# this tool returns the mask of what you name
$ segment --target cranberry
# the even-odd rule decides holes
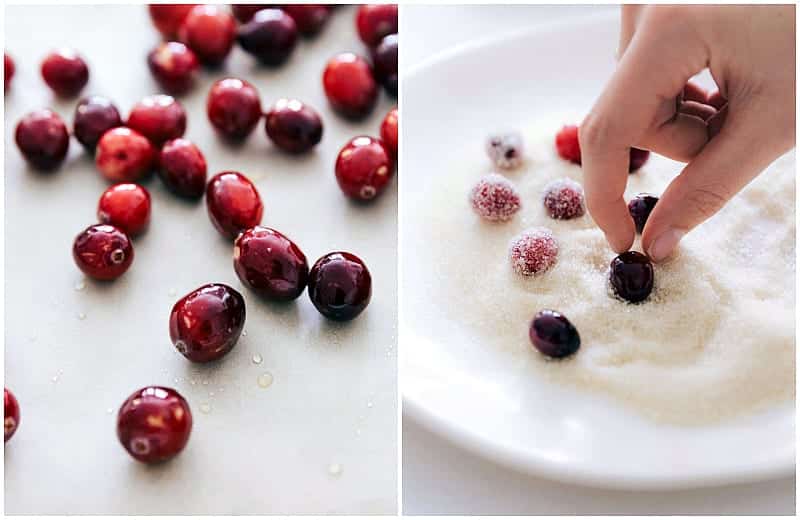
[[[297,30],[294,20],[281,9],[264,9],[257,12],[250,21],[239,27],[237,39],[241,47],[247,52],[255,57],[262,63],[268,65],[279,65],[286,61],[295,47],[297,38]]]
[[[503,176],[496,174],[490,174],[481,178],[471,190],[469,197],[472,207],[478,215],[489,221],[508,221],[521,208],[521,198],[513,184]]]
[[[189,198],[200,198],[205,192],[207,168],[206,161],[202,153],[195,144],[185,139],[180,138],[166,142],[161,151],[158,160],[160,176],[168,188],[177,194]]]
[[[281,7],[287,14],[293,18],[299,32],[306,36],[312,36],[317,34],[325,24],[330,16],[331,6],[327,5],[313,4],[286,4]]]
[[[167,95],[155,95],[146,97],[134,106],[128,118],[127,126],[148,138],[158,148],[168,140],[181,137],[186,129],[186,114],[182,105],[172,97]]]
[[[398,88],[398,34],[392,34],[384,37],[380,44],[372,50],[372,59],[374,66],[374,73],[377,81],[383,85],[388,94],[396,97]]]
[[[15,133],[15,141],[25,159],[34,167],[41,170],[51,170],[60,165],[66,157],[69,145],[69,134],[66,126],[60,117],[50,110],[38,110],[27,115],[18,123]]]
[[[619,255],[612,260],[609,273],[610,284],[616,296],[632,303],[637,303],[646,299],[652,291],[654,282],[654,270],[650,259],[644,254],[633,251],[629,251]]]
[[[578,137],[578,127],[574,125],[563,126],[556,136],[556,147],[559,154],[562,158],[567,160],[576,164],[581,164],[581,154]]]
[[[310,299],[318,311],[327,318],[337,321],[349,321],[359,315],[367,306],[371,297],[371,276],[364,262],[355,255],[345,252],[332,252],[317,260],[310,272],[308,286]]]
[[[138,180],[153,169],[156,156],[154,148],[148,139],[136,131],[125,127],[117,127],[108,131],[103,135],[98,143],[95,161],[97,167],[106,178],[115,182],[132,182]]]
[[[289,301],[297,298],[306,287],[309,269],[305,255],[296,244],[283,234],[271,228],[257,226],[242,232],[235,241],[233,259],[234,268],[243,284],[267,299],[279,301]]]
[[[265,127],[267,135],[279,148],[291,153],[302,153],[308,151],[321,141],[323,130],[323,125],[320,116],[310,107],[295,99],[280,99],[275,104],[265,115]]]
[[[519,167],[523,161],[523,140],[521,134],[517,132],[509,132],[490,135],[487,140],[486,145],[487,154],[494,165],[498,168],[507,170]]]
[[[195,52],[200,61],[208,65],[214,66],[222,63],[231,51],[236,35],[236,23],[233,17],[226,11],[211,5],[197,5],[190,10],[179,29],[179,39]]]
[[[584,215],[585,211],[583,187],[580,184],[568,178],[563,178],[549,183],[545,188],[544,200],[544,205],[550,217],[556,219],[572,219]]]
[[[147,227],[150,221],[151,205],[150,195],[145,188],[136,184],[125,183],[111,186],[102,194],[98,204],[97,217],[102,224],[109,224],[122,230],[131,236],[142,233]]]
[[[648,218],[659,199],[659,198],[653,195],[645,193],[640,193],[633,198],[628,204],[628,209],[630,214],[634,221],[637,232],[642,233]]]
[[[172,38],[176,36],[179,28],[188,14],[196,4],[152,4],[148,6],[151,19],[157,30],[166,38]]]
[[[258,192],[254,184],[242,174],[234,171],[224,171],[211,178],[206,189],[206,200],[209,217],[212,223],[221,234],[230,238],[235,238],[242,231],[260,224],[263,212],[263,205]]]
[[[133,261],[134,251],[128,235],[120,229],[111,225],[103,224],[97,224],[88,227],[76,237],[73,246],[73,257],[78,267],[87,275],[98,280],[113,280],[125,273]]]
[[[636,148],[631,148],[630,152],[629,173],[635,172],[641,168],[647,161],[649,159],[650,153],[649,151]]]
[[[399,126],[398,112],[397,108],[393,108],[388,112],[383,121],[380,129],[381,139],[393,158],[397,158],[398,148],[398,124]]]
[[[244,299],[240,293],[225,284],[207,284],[191,292],[179,300],[172,308],[169,322],[170,338],[176,349],[190,361],[203,363],[217,360],[233,349],[243,329],[246,315]]]
[[[558,243],[550,230],[543,227],[534,227],[526,230],[512,240],[510,245],[509,256],[512,267],[517,274],[524,276],[533,276],[540,275],[551,269],[556,264],[559,248]]]
[[[378,92],[377,87],[370,64],[363,58],[352,53],[343,53],[336,56],[329,61],[323,75],[323,84],[326,95],[333,108],[343,115],[352,118],[363,118],[371,112],[376,103]]]
[[[271,7],[267,4],[232,4],[231,7],[234,17],[241,23],[247,23],[252,19],[256,12]]]
[[[233,78],[226,78],[215,82],[209,92],[207,103],[207,113],[210,121],[217,131],[227,138],[235,141],[242,140],[250,134],[262,115],[259,94],[255,87],[246,81]]]
[[[97,143],[105,132],[113,128],[123,125],[120,114],[115,105],[108,99],[98,96],[90,96],[80,101],[75,111],[73,132],[76,138],[89,152],[94,153]]]
[[[352,139],[341,149],[336,160],[335,171],[337,181],[341,190],[350,198],[363,201],[371,200],[385,190],[392,173],[392,164],[385,146],[377,139],[365,136],[360,136]]]
[[[15,434],[20,422],[20,408],[17,400],[11,391],[4,387],[4,442],[6,442]]]
[[[557,311],[545,309],[536,314],[531,323],[529,331],[529,337],[535,348],[546,356],[554,358],[563,358],[573,354],[580,348],[580,337],[577,330],[567,318]]]
[[[195,83],[200,64],[194,52],[181,42],[163,42],[148,54],[148,65],[152,74],[160,86],[166,91],[174,95],[179,95],[188,92]]]
[[[49,54],[42,63],[41,70],[42,77],[48,86],[58,95],[64,97],[71,97],[77,95],[87,83],[89,78],[89,68],[83,59],[71,49],[60,49]]]
[[[396,4],[368,4],[359,7],[356,17],[356,22],[357,30],[361,40],[369,47],[374,47],[381,41],[384,36],[398,32],[398,8]]]
[[[15,65],[13,60],[8,54],[4,53],[4,89],[8,89],[15,72]]]
[[[136,391],[127,398],[119,410],[117,420],[117,435],[120,442],[127,452],[138,461],[150,464],[163,462],[173,458],[183,450],[189,439],[193,423],[191,411],[186,400],[174,389],[156,386],[149,386]]]

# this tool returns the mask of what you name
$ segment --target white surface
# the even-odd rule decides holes
[[[41,175],[26,168],[13,142],[13,127],[24,112],[51,105],[70,125],[76,101],[56,102],[38,74],[39,62],[49,49],[68,44],[86,55],[92,78],[84,92],[109,96],[125,114],[137,100],[158,90],[146,67],[145,55],[158,39],[143,7],[13,7],[6,8],[6,48],[17,62],[17,73],[5,101],[6,261],[6,385],[16,393],[22,409],[21,427],[5,449],[5,509],[7,513],[213,514],[236,513],[393,513],[396,509],[396,183],[369,207],[350,204],[337,188],[332,169],[338,149],[354,134],[377,134],[382,117],[394,103],[384,95],[371,118],[357,125],[335,116],[327,106],[320,81],[325,61],[338,51],[362,50],[353,28],[354,8],[341,8],[317,40],[300,42],[288,65],[274,70],[261,68],[237,47],[222,71],[206,72],[191,94],[181,99],[189,114],[187,137],[196,142],[207,156],[210,175],[224,169],[238,169],[255,181],[265,204],[264,224],[281,230],[297,242],[311,262],[331,250],[350,250],[364,259],[373,275],[373,299],[365,312],[350,324],[336,325],[321,318],[304,294],[291,305],[268,304],[242,288],[231,266],[232,245],[218,235],[208,220],[204,202],[186,203],[169,194],[156,177],[145,182],[153,197],[153,222],[146,235],[134,241],[136,256],[130,271],[111,285],[88,282],[82,292],[73,288],[83,277],[70,258],[73,236],[95,221],[96,202],[106,183],[74,139],[66,164],[52,175]],[[205,97],[211,82],[227,73],[255,83],[266,106],[284,95],[306,100],[321,113],[325,126],[323,141],[313,154],[288,158],[269,145],[261,124],[243,147],[228,147],[215,137],[205,116]],[[212,280],[229,284],[243,292],[247,306],[246,335],[222,361],[206,366],[190,364],[170,345],[167,329],[169,311],[178,297]],[[169,463],[151,468],[132,461],[115,438],[115,412],[129,393],[148,384],[172,385],[188,399],[196,422],[186,451]],[[262,390],[255,381],[266,370],[274,375],[273,386]],[[328,473],[331,464],[341,465],[341,475]],[[264,357],[260,366],[250,361],[256,353]],[[201,413],[201,403],[210,403],[211,413]]]
[[[584,402],[576,395],[542,408],[532,405],[536,397],[503,401],[504,391],[520,383],[519,376],[490,358],[462,360],[475,352],[468,348],[469,338],[461,338],[450,351],[438,349],[442,342],[431,341],[431,327],[422,332],[404,327],[404,394],[415,415],[432,428],[497,460],[562,479],[609,486],[648,487],[709,484],[714,481],[763,477],[794,468],[793,409],[776,412],[770,424],[750,422],[731,428],[695,432],[667,431],[663,440],[672,440],[671,450],[659,445],[658,429],[597,401]],[[560,38],[551,34],[547,42],[559,42],[559,47],[531,39],[516,46],[501,46],[474,52],[470,57],[458,56],[404,82],[404,150],[414,152],[404,155],[404,209],[416,204],[415,194],[406,180],[416,171],[414,187],[426,187],[421,178],[444,167],[436,158],[447,154],[424,152],[433,142],[436,150],[456,149],[465,142],[481,142],[485,128],[500,125],[505,127],[555,111],[587,109],[610,69],[616,38],[615,24],[595,24],[569,33],[581,35],[581,39]],[[429,457],[426,452],[438,452],[440,441],[417,428],[404,442],[404,510],[408,513],[462,512],[509,513],[574,512],[603,506],[598,496],[625,496],[618,493],[584,493],[578,488],[548,483],[549,490],[569,498],[560,509],[542,510],[503,491],[509,482],[525,478],[495,468],[482,496],[477,497],[469,483],[478,480],[467,471],[451,470],[444,481],[437,472],[460,463],[445,456]],[[510,8],[439,8],[405,7],[402,18],[404,30],[415,26],[415,41],[425,41],[427,49],[437,50],[434,33],[422,33],[416,20],[430,28],[446,23],[453,34],[473,35],[508,34],[508,21],[527,17],[543,21],[530,6],[524,16]],[[691,501],[680,503],[681,494],[648,494],[663,514],[692,510]],[[776,500],[764,501],[758,486],[739,486],[729,492],[752,498],[754,511],[775,510]],[[662,447],[651,458],[662,462],[654,467],[643,460],[640,469],[630,455]],[[507,84],[535,84],[537,89],[517,89],[513,98],[502,91]],[[793,489],[777,509],[784,512],[793,510]],[[409,291],[412,270],[405,261],[401,281]],[[613,513],[637,512],[637,504],[625,502]],[[407,47],[403,50],[404,68],[415,65]],[[415,323],[414,314],[403,308],[403,323]],[[709,495],[723,500],[725,489],[709,491]],[[793,479],[783,479],[778,486],[793,488]],[[549,71],[553,80],[535,74],[537,70]],[[413,240],[404,234],[403,247],[412,247]],[[609,428],[598,436],[596,421]],[[579,62],[565,70],[566,57]],[[431,371],[425,374],[417,370],[423,362]],[[472,460],[478,468],[487,468],[486,462]],[[590,46],[580,45],[581,41],[603,42]],[[705,449],[718,450],[711,457],[704,455]],[[403,211],[403,230],[410,217]],[[722,511],[727,503],[710,504]],[[775,443],[772,433],[787,441]],[[460,88],[446,90],[454,81]],[[667,495],[679,499],[658,501]],[[451,450],[459,460],[465,455]],[[481,407],[490,401],[496,408]],[[622,421],[615,427],[610,418]],[[595,58],[586,63],[585,54]],[[423,119],[428,124],[413,126]],[[542,481],[530,480],[531,487]],[[448,330],[451,339],[457,331]],[[461,371],[468,364],[474,369]]]

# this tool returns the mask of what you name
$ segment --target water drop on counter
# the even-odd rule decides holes
[[[333,476],[337,476],[341,475],[342,471],[342,466],[337,463],[333,463],[328,466],[328,473]]]
[[[257,382],[258,386],[262,388],[267,388],[272,385],[273,381],[273,375],[269,372],[265,372],[258,377]]]
[[[170,297],[175,296],[177,292],[176,289],[172,288],[170,288],[168,292],[168,294]]]
[[[244,330],[241,335],[244,337],[246,337],[248,333],[246,332],[248,331]]]
[[[211,412],[211,405],[207,403],[201,403],[199,408],[202,413],[207,414]]]
[[[79,280],[81,281],[76,282],[74,286],[75,291],[82,291],[84,290],[86,286],[84,281],[83,280]]]
[[[84,312],[80,312],[79,314],[78,312],[77,318],[80,320],[85,320],[86,318],[86,314]]]
[[[367,405],[368,408],[372,408],[373,406],[373,402],[368,400]]]
[[[106,409],[107,414],[111,414],[113,413],[113,409],[111,408],[107,408],[107,411]]]
[[[261,355],[259,354],[254,354],[252,358],[252,362],[257,365],[262,363],[263,359]]]

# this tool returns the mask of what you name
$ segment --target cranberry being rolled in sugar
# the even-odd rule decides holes
[[[156,152],[151,143],[146,137],[132,129],[124,127],[116,127],[104,133],[97,145],[95,161],[98,170],[109,180],[116,182],[135,182],[147,174],[153,169],[156,156]]]
[[[20,422],[20,408],[17,400],[12,392],[6,388],[4,388],[4,442],[6,442],[15,434]]]
[[[181,42],[163,42],[148,54],[147,62],[152,75],[161,87],[167,92],[174,95],[180,95],[189,91],[195,83],[200,67],[200,63],[194,52]]]
[[[202,197],[206,186],[207,164],[204,156],[197,146],[187,139],[180,138],[165,142],[158,157],[158,174],[167,187],[175,193],[183,197],[196,199]]]
[[[168,140],[181,137],[186,129],[186,113],[182,105],[172,97],[167,95],[155,95],[146,97],[134,106],[128,118],[127,126],[148,138],[154,146],[159,147]]]
[[[254,56],[263,64],[273,66],[282,64],[287,60],[295,47],[297,39],[297,29],[293,18],[280,9],[264,9],[255,13],[252,19],[238,28],[237,40],[244,51]]]
[[[188,442],[193,424],[192,415],[187,401],[174,389],[156,386],[149,386],[136,391],[125,400],[118,412],[117,419],[117,436],[124,449],[137,461],[150,464],[165,462],[179,454]]]
[[[566,125],[556,135],[555,143],[559,156],[566,160],[576,164],[581,164],[581,153],[578,136],[578,127],[574,125]]]
[[[631,303],[637,303],[646,300],[653,289],[654,281],[654,270],[653,265],[648,257],[640,252],[629,251],[619,255],[612,260],[609,272],[609,282],[614,294],[618,297]]]
[[[540,275],[548,271],[556,264],[559,248],[558,243],[550,230],[543,227],[534,227],[526,230],[512,240],[509,249],[509,258],[512,267],[517,274],[524,276],[533,276]]]
[[[94,279],[106,281],[115,279],[125,273],[132,263],[134,255],[132,244],[127,234],[115,226],[103,224],[96,224],[88,227],[76,237],[73,246],[73,257],[78,267],[87,275]]]
[[[567,357],[577,352],[580,346],[580,337],[577,330],[565,316],[554,310],[545,309],[537,313],[531,323],[529,330],[529,337],[534,347],[545,356],[556,359]]]
[[[513,184],[503,176],[496,174],[489,174],[480,179],[470,192],[469,199],[473,209],[478,215],[487,220],[494,221],[508,221],[521,208],[521,199]]]
[[[566,220],[576,218],[584,215],[585,211],[584,194],[582,186],[578,183],[568,178],[564,178],[553,181],[545,187],[544,192],[543,203],[550,218]]]
[[[35,168],[43,171],[52,170],[59,166],[67,155],[69,144],[69,134],[66,126],[61,118],[55,113],[50,110],[39,110],[28,114],[20,120],[15,131],[15,142],[26,161]]]
[[[71,97],[78,94],[89,81],[89,69],[84,60],[74,51],[70,49],[60,49],[49,54],[42,63],[41,70],[42,77],[46,83],[58,96]]]
[[[649,151],[636,148],[631,148],[630,153],[629,173],[633,173],[640,169],[647,161],[649,159],[650,153]]]
[[[630,214],[634,221],[637,232],[641,234],[649,217],[649,216],[659,199],[659,198],[654,195],[644,193],[640,193],[633,198],[628,204],[628,209]]]
[[[293,241],[281,233],[271,228],[257,226],[240,233],[234,244],[233,263],[235,271],[244,285],[267,299],[275,301],[289,301],[297,298],[304,290],[307,284],[309,268],[305,255]]]
[[[489,136],[486,146],[488,156],[494,165],[498,168],[507,170],[519,167],[523,161],[523,140],[521,135],[517,132],[508,132],[506,133],[500,133]]]
[[[150,222],[151,206],[151,198],[149,192],[142,186],[131,183],[122,183],[109,187],[101,196],[98,204],[97,217],[101,223],[116,226],[131,236],[140,234],[146,230]]]
[[[236,22],[232,15],[224,9],[213,5],[197,5],[190,10],[181,24],[178,31],[179,40],[188,46],[202,63],[211,66],[216,66],[221,64],[231,51],[236,37]]]
[[[90,96],[80,101],[76,108],[74,119],[73,132],[76,138],[88,152],[94,153],[97,143],[106,131],[123,125],[119,111],[111,101],[101,96]]]

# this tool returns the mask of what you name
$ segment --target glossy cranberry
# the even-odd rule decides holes
[[[372,50],[372,58],[375,77],[379,83],[383,85],[387,93],[396,97],[398,88],[398,34],[392,34],[384,37],[380,44]]]
[[[371,112],[377,100],[378,91],[371,66],[365,59],[352,53],[343,53],[336,56],[329,61],[323,75],[323,84],[326,95],[332,107],[346,117],[355,118],[363,118]]]
[[[568,319],[559,312],[545,309],[536,314],[531,323],[529,331],[529,337],[535,348],[546,356],[554,358],[563,358],[574,354],[580,348],[580,337],[577,330]]]
[[[250,21],[240,26],[238,30],[237,39],[242,49],[255,57],[262,63],[268,65],[279,65],[286,61],[295,47],[297,39],[297,30],[294,20],[281,9],[264,9],[256,13]]]
[[[659,199],[659,198],[653,195],[645,193],[642,193],[635,196],[628,204],[628,209],[630,214],[634,221],[637,232],[641,234],[645,226],[646,222]]]
[[[150,464],[163,462],[173,458],[183,450],[189,439],[193,423],[192,416],[188,403],[176,390],[167,387],[151,386],[138,390],[129,396],[122,405],[117,415],[117,435],[120,442],[127,452],[138,461]]]
[[[106,131],[123,125],[120,114],[115,105],[109,99],[99,96],[90,96],[80,101],[76,108],[74,119],[73,132],[76,138],[88,152],[94,153],[97,143]]]
[[[484,176],[474,185],[469,194],[469,201],[474,211],[481,217],[489,221],[502,222],[510,220],[519,210],[521,206],[521,197],[513,183],[501,175],[492,173]]]
[[[254,184],[242,174],[232,171],[225,171],[214,176],[209,182],[206,189],[206,200],[209,217],[212,223],[221,234],[230,238],[236,238],[241,231],[255,226],[260,223],[263,212],[263,205],[258,192]]]
[[[103,224],[96,224],[88,227],[76,237],[73,246],[73,257],[78,267],[87,275],[98,280],[113,280],[125,273],[133,261],[134,251],[128,235],[120,229],[111,225]]]
[[[11,391],[4,387],[4,442],[6,442],[15,434],[20,422],[20,408],[17,400]]]
[[[149,192],[143,187],[133,183],[122,183],[109,187],[101,196],[98,204],[97,217],[102,224],[109,224],[118,228],[131,236],[139,234],[146,230],[150,221],[151,207],[151,200]]]
[[[118,127],[108,131],[103,135],[98,143],[95,161],[98,170],[108,179],[115,182],[134,182],[147,174],[153,169],[156,156],[156,152],[149,140],[137,131],[124,127]]]
[[[620,298],[632,303],[637,303],[647,299],[653,289],[654,281],[654,271],[652,263],[646,255],[633,251],[628,251],[617,256],[611,263],[609,274],[610,285],[616,295]]]
[[[42,77],[48,86],[58,95],[64,97],[71,97],[77,95],[87,83],[89,78],[89,70],[87,64],[77,53],[69,49],[62,49],[51,53],[42,61],[41,71]]]
[[[152,4],[148,6],[151,19],[157,30],[166,38],[172,38],[176,36],[181,25],[188,14],[196,4]]]
[[[577,218],[585,214],[584,194],[582,186],[578,183],[568,178],[562,178],[551,182],[545,187],[543,200],[544,206],[549,216],[554,219],[560,219],[565,220]]]
[[[371,47],[377,46],[386,35],[398,33],[398,8],[396,4],[368,4],[359,7],[356,17],[356,22],[357,30],[361,40],[368,46]]]
[[[265,115],[265,127],[268,137],[280,148],[291,153],[302,153],[308,151],[321,141],[323,130],[323,125],[320,116],[310,107],[295,99],[280,99],[275,104]]]
[[[364,262],[355,255],[345,252],[332,252],[319,259],[310,270],[308,285],[310,299],[319,312],[327,318],[337,321],[346,321],[351,320],[360,314],[367,306],[371,297],[371,276]]]
[[[146,97],[134,106],[128,118],[127,126],[148,138],[158,148],[168,140],[181,137],[186,129],[186,114],[182,105],[172,97],[167,95],[155,95]]]
[[[208,65],[218,65],[222,63],[231,51],[236,35],[236,23],[231,14],[221,8],[210,5],[198,5],[191,9],[179,29],[179,39],[195,52],[200,61]]]
[[[226,138],[235,141],[243,140],[250,134],[260,119],[262,114],[259,94],[255,87],[246,81],[233,78],[226,78],[216,82],[210,90],[207,101],[207,112],[209,120],[218,132]]]
[[[381,139],[393,158],[397,158],[398,148],[398,131],[399,121],[397,108],[393,108],[386,115],[381,125],[380,131]]]
[[[167,187],[178,195],[189,198],[199,198],[203,195],[206,185],[207,166],[204,156],[197,146],[188,140],[180,138],[166,142],[162,148],[158,159],[159,175]]]
[[[352,139],[340,151],[336,161],[335,170],[336,178],[340,188],[348,197],[363,201],[371,200],[385,190],[392,173],[392,164],[387,150],[380,140],[371,137],[361,136]]]
[[[170,338],[176,349],[190,361],[202,363],[217,360],[233,349],[243,329],[246,315],[244,299],[240,293],[225,284],[207,284],[191,292],[179,300],[172,308],[169,322]]]
[[[647,161],[649,159],[650,153],[649,151],[636,148],[631,148],[630,152],[629,173],[635,172],[643,166]]]
[[[15,72],[15,65],[13,60],[8,54],[4,53],[4,89],[8,89]]]
[[[581,164],[581,154],[578,137],[578,127],[574,125],[563,126],[556,136],[556,147],[559,154],[562,158],[576,164]]]
[[[256,12],[270,7],[270,4],[232,4],[231,9],[234,16],[240,23],[247,23],[252,19]]]
[[[543,227],[533,227],[527,229],[512,239],[509,249],[509,260],[514,271],[518,274],[524,276],[536,276],[541,275],[553,268],[557,262],[559,250],[559,246],[550,229]]]
[[[312,36],[317,34],[322,28],[330,17],[331,8],[329,5],[311,4],[286,4],[281,7],[286,13],[294,19],[298,31],[305,36]]]
[[[309,269],[306,257],[297,245],[282,233],[270,228],[257,226],[241,233],[236,240],[234,246],[233,263],[235,271],[244,285],[267,299],[278,301],[289,301],[297,298],[306,287]]]
[[[18,123],[15,133],[15,141],[26,161],[34,167],[41,170],[52,170],[61,164],[67,155],[69,144],[69,134],[66,126],[60,117],[50,110],[38,110],[27,115]]]
[[[189,91],[195,83],[199,70],[200,64],[194,52],[181,42],[164,42],[149,53],[148,58],[148,66],[153,76],[161,87],[167,92],[174,95],[180,95]]]

